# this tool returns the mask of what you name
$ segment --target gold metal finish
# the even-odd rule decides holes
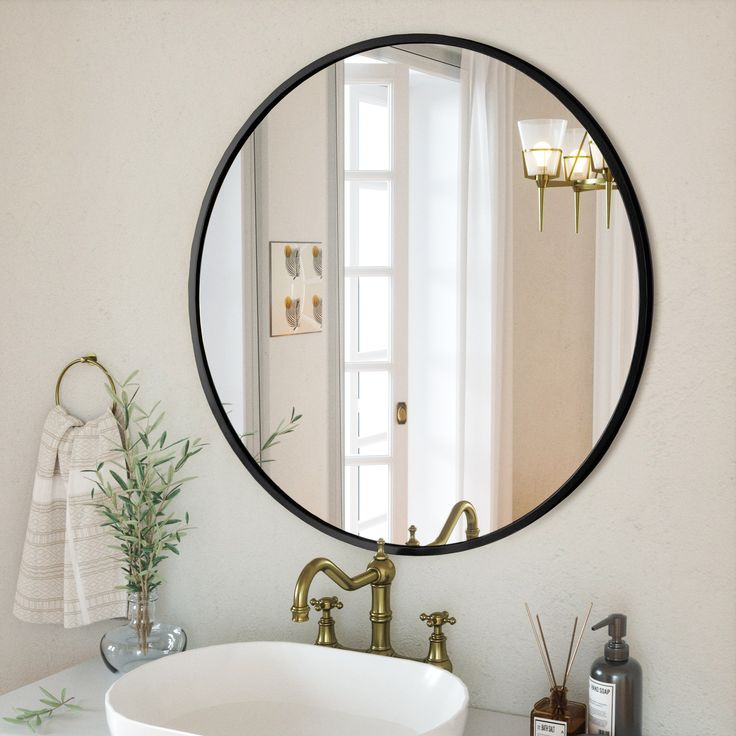
[[[588,134],[585,130],[583,137],[573,156],[563,156],[563,162],[565,177],[567,181],[572,182],[581,178],[586,179],[589,177],[592,163],[592,158],[590,154],[586,155],[581,153],[585,144]],[[575,170],[580,158],[587,159],[587,163],[584,177],[574,178]],[[572,159],[572,164],[568,167],[568,162]]]
[[[407,410],[407,406],[406,402],[398,402],[396,406],[396,418],[397,424],[402,425],[406,425],[408,416]]]
[[[415,536],[417,529],[415,525],[411,525],[408,530],[410,536],[406,543],[407,546],[420,546],[420,543]]]
[[[553,170],[547,171],[544,175],[551,179],[556,179],[560,174],[560,169],[563,153],[562,149],[550,148],[535,148],[531,149],[522,149],[522,159],[525,178],[534,179],[540,174],[530,174],[526,162],[526,154],[550,153],[559,154],[556,158],[557,164]]]
[[[334,608],[339,610],[343,608],[343,603],[339,601],[336,596],[331,596],[318,599],[312,598],[310,602],[314,609],[323,612],[319,622],[318,634],[315,645],[328,646],[336,648],[341,648],[337,640],[335,632],[335,622],[330,612]]]
[[[378,571],[370,568],[354,577],[350,577],[332,562],[326,558],[316,558],[307,564],[303,569],[296,583],[293,605],[291,609],[293,621],[300,623],[309,620],[308,592],[312,581],[318,572],[322,572],[342,588],[347,591],[355,591],[367,585],[376,583],[380,576]]]
[[[580,193],[586,191],[606,190],[606,227],[610,230],[612,205],[612,191],[618,188],[610,170],[605,161],[600,168],[595,168],[592,150],[589,154],[581,153],[587,138],[589,148],[596,147],[586,131],[575,154],[563,157],[561,149],[546,148],[542,149],[522,149],[522,156],[524,178],[535,180],[538,190],[538,232],[543,232],[544,221],[545,191],[550,188],[569,187],[573,189],[575,200],[575,234],[580,232]],[[545,174],[530,174],[525,155],[535,153],[560,154],[556,168]],[[587,178],[572,179],[576,165],[581,158],[588,159],[586,170]],[[562,163],[563,176],[560,180],[560,163]]]
[[[546,175],[537,175],[536,180],[538,191],[538,226],[539,232],[543,232],[544,218],[544,198],[545,190],[549,182],[549,177]]]
[[[463,514],[466,516],[466,540],[476,539],[479,535],[478,519],[476,510],[472,503],[466,500],[461,500],[453,506],[437,538],[426,546],[438,546],[447,544],[454,530]],[[408,530],[410,535],[405,546],[420,546],[420,542],[416,537],[417,526],[411,525]]]
[[[425,662],[442,668],[450,672],[454,671],[452,664],[447,652],[446,643],[447,639],[441,627],[445,624],[455,625],[456,621],[455,617],[450,617],[447,611],[437,611],[429,614],[423,613],[419,616],[420,620],[425,621],[428,627],[433,628],[433,632],[430,636],[430,643],[428,655],[424,660]]]
[[[363,573],[350,577],[329,559],[322,557],[310,561],[302,570],[297,580],[291,609],[293,622],[306,622],[309,615],[308,595],[312,580],[321,571],[342,588],[349,591],[357,590],[367,585],[371,585],[371,606],[369,616],[371,624],[371,641],[368,650],[356,650],[378,655],[414,659],[397,654],[391,645],[390,630],[392,615],[390,604],[390,589],[396,573],[395,567],[384,551],[384,540],[379,539],[376,553]],[[430,639],[430,650],[424,661],[451,671],[452,666],[446,651],[445,637],[441,628],[444,623],[455,624],[455,619],[449,617],[446,611],[423,615],[422,620],[427,620],[429,626],[435,627]],[[315,645],[345,648],[337,642],[331,610],[343,607],[336,597],[310,598],[309,603],[322,613]]]
[[[395,567],[384,551],[384,541],[379,538],[377,552],[367,567],[366,571],[353,577],[349,576],[331,561],[326,558],[317,558],[308,563],[300,574],[295,587],[293,604],[291,608],[292,620],[296,622],[308,621],[309,609],[307,603],[309,588],[313,579],[321,571],[346,591],[354,591],[371,584],[372,600],[370,618],[372,631],[369,652],[393,657],[394,652],[390,642],[390,623],[392,616],[390,605],[390,587],[395,575]]]
[[[115,383],[112,377],[105,367],[97,361],[97,357],[94,353],[78,358],[72,361],[65,366],[58,377],[55,390],[55,402],[57,406],[61,404],[60,397],[60,390],[63,379],[67,371],[73,366],[79,363],[91,365],[100,369],[105,375],[112,391],[115,392]],[[113,411],[116,405],[113,401]]]
[[[466,517],[466,539],[471,540],[479,537],[479,530],[477,513],[472,503],[466,500],[461,500],[453,506],[437,538],[426,546],[439,546],[447,543],[454,529],[463,515]]]

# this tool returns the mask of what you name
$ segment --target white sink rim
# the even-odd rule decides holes
[[[373,688],[384,687],[387,694],[396,692],[397,697],[383,707],[388,713],[369,714],[412,730],[417,736],[428,735],[461,734],[467,715],[469,697],[466,686],[457,676],[436,667],[416,661],[297,643],[256,641],[223,644],[195,649],[151,662],[123,675],[108,690],[105,696],[105,711],[112,736],[123,735],[197,736],[196,731],[182,730],[166,725],[175,716],[145,715],[146,708],[153,710],[162,705],[154,697],[154,683],[173,682],[169,675],[189,675],[191,696],[203,698],[201,672],[219,662],[218,658],[235,658],[235,668],[240,664],[253,667],[276,660],[282,668],[281,675],[299,679],[299,688],[321,687],[323,691],[318,694],[318,707],[330,708],[331,686],[321,675],[342,667],[351,673],[351,680],[363,678]],[[299,705],[300,695],[294,696],[293,690],[277,690],[274,686],[272,698],[250,697],[251,702],[270,702]],[[356,711],[357,699],[341,710],[347,715],[366,715]],[[422,715],[407,714],[407,710],[413,703]],[[198,709],[192,708],[176,710],[180,717]],[[404,691],[398,689],[415,677],[415,682]],[[259,670],[255,685],[258,690],[263,671]],[[234,688],[235,675],[223,688]],[[278,677],[277,667],[265,679]],[[224,698],[223,703],[249,702]],[[447,694],[447,698],[437,699],[437,692]],[[354,692],[363,692],[363,688],[357,683]],[[239,697],[250,695],[250,686]],[[299,673],[308,667],[306,678]],[[153,695],[147,702],[145,697],[149,692]],[[237,686],[242,688],[244,680],[240,680]],[[207,685],[215,686],[206,678]],[[247,669],[241,674],[247,678]],[[373,702],[382,702],[380,696]],[[321,670],[315,674],[315,666]]]

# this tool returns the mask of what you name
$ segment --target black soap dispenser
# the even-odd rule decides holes
[[[588,732],[602,736],[642,736],[642,669],[638,662],[629,655],[629,645],[622,640],[626,633],[626,616],[615,612],[592,627],[593,631],[607,625],[610,639],[604,648],[604,656],[596,659],[591,668],[589,683]]]

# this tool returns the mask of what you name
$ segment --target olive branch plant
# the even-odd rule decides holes
[[[262,468],[263,464],[274,462],[274,459],[268,458],[264,458],[264,454],[273,447],[279,444],[282,437],[295,431],[298,427],[303,415],[301,414],[296,414],[296,409],[292,407],[291,414],[288,419],[282,418],[275,429],[260,446],[259,450],[254,453],[253,458]],[[252,437],[258,433],[254,431],[240,435],[241,439]]]
[[[35,733],[44,720],[52,718],[54,714],[62,708],[73,710],[82,710],[81,706],[73,703],[74,697],[67,697],[67,693],[66,688],[62,689],[60,696],[55,696],[47,689],[39,687],[44,697],[40,698],[40,702],[45,707],[34,709],[29,709],[17,707],[13,708],[15,715],[8,717],[3,717],[3,720],[14,725],[23,725]]]
[[[113,547],[119,552],[126,583],[123,588],[138,596],[139,608],[136,625],[139,646],[145,655],[152,624],[148,606],[150,594],[163,583],[159,565],[172,554],[179,555],[178,547],[183,537],[192,529],[188,511],[180,518],[171,508],[171,504],[191,477],[181,477],[181,471],[191,458],[205,447],[200,439],[181,438],[171,441],[161,425],[166,414],[158,409],[160,401],[146,411],[137,401],[140,385],[132,383],[137,371],[123,381],[107,388],[116,408],[115,413],[121,436],[121,443],[113,448],[113,458],[100,463],[92,472],[94,485],[91,494],[92,502],[104,519],[101,525],[110,529],[118,544]]]

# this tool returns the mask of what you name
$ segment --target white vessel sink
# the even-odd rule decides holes
[[[462,736],[468,708],[468,690],[459,678],[436,667],[417,662],[315,646],[281,642],[252,642],[228,644],[197,649],[156,660],[122,676],[107,692],[105,702],[107,720],[112,736],[159,736],[178,734],[213,736]]]

